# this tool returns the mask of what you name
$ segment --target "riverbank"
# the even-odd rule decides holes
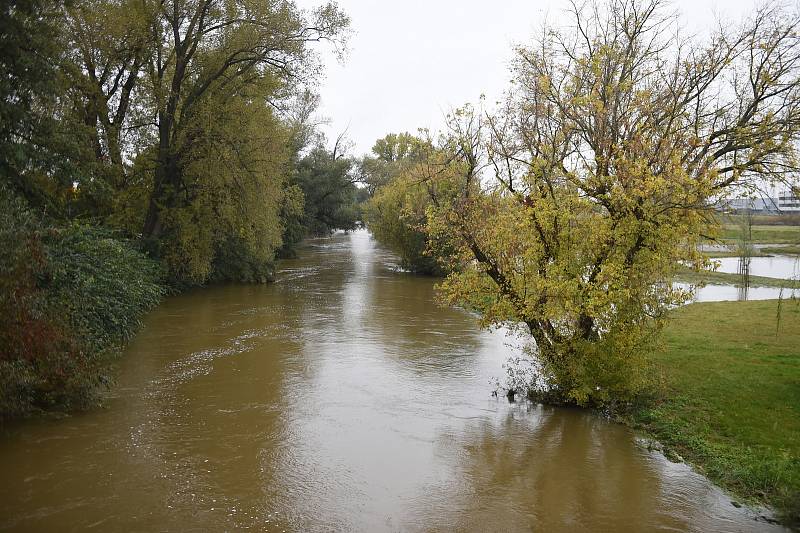
[[[693,464],[713,481],[748,503],[764,503],[774,508],[785,522],[796,526],[800,521],[800,336],[800,304],[795,300],[782,301],[778,323],[778,300],[763,301],[703,303],[692,304],[677,311],[664,333],[664,347],[652,356],[662,372],[665,390],[664,399],[653,407],[639,411],[633,417],[634,424],[649,433],[665,446],[669,454],[676,454]]]
[[[737,286],[741,285],[742,278],[740,274],[711,271],[696,271],[686,268],[678,273],[676,277],[677,281],[693,285],[704,284],[732,285]],[[749,287],[768,287],[792,289],[800,287],[800,283],[798,280],[774,278],[762,276],[751,276],[749,278]]]
[[[773,225],[755,224],[750,229],[750,241],[755,243],[772,244],[786,244],[797,245],[800,241],[800,226],[796,225]],[[726,223],[722,225],[719,239],[728,243],[736,243],[741,237],[742,229],[741,225],[734,223]]]
[[[158,304],[167,292],[160,264],[140,251],[134,242],[122,238],[107,229],[76,224],[59,224],[44,219],[7,191],[0,188],[0,281],[0,422],[49,411],[68,412],[95,406],[112,378],[107,363],[136,332],[144,315]]]

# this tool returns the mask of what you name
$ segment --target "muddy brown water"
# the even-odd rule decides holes
[[[308,242],[298,259],[283,263],[276,284],[214,287],[171,298],[152,313],[119,362],[118,383],[102,408],[59,420],[28,421],[5,428],[0,438],[0,528],[24,531],[506,531],[770,531],[780,528],[753,519],[753,512],[733,506],[727,496],[689,468],[646,450],[629,429],[580,411],[508,402],[491,396],[490,378],[503,376],[503,363],[517,352],[516,343],[502,332],[481,331],[469,313],[435,306],[433,281],[398,272],[394,258],[375,244],[365,231]]]

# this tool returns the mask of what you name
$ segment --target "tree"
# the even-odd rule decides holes
[[[315,72],[308,43],[323,40],[337,40],[348,26],[349,20],[332,2],[317,9],[310,20],[291,2],[196,0],[192,1],[172,0],[162,5],[152,31],[155,47],[147,66],[148,81],[152,88],[152,103],[157,126],[157,143],[152,188],[142,234],[147,238],[158,239],[165,228],[162,214],[165,209],[181,206],[184,201],[181,193],[185,186],[181,169],[186,165],[185,156],[191,140],[186,134],[186,126],[201,107],[204,99],[210,94],[229,95],[251,84],[257,84],[266,77],[275,83],[270,90],[261,96],[264,102],[278,101],[289,79],[312,76]]]
[[[248,282],[265,282],[273,276],[275,252],[282,244],[283,222],[280,217],[289,173],[289,130],[263,99],[264,93],[273,82],[265,77],[262,81],[268,88],[252,83],[240,87],[232,93],[224,92],[208,95],[184,124],[186,137],[179,146],[181,154],[181,188],[178,203],[162,208],[160,216],[165,229],[159,241],[158,253],[166,264],[174,282],[196,284],[208,281],[238,280]]]
[[[648,388],[644,350],[659,329],[667,310],[687,299],[687,292],[672,287],[671,280],[680,263],[702,264],[695,245],[711,223],[708,206],[712,197],[733,186],[756,187],[761,179],[787,180],[797,168],[795,148],[800,130],[800,41],[797,16],[774,5],[764,6],[739,28],[721,27],[705,42],[682,38],[663,1],[612,0],[583,8],[573,5],[573,27],[562,30],[546,27],[534,45],[517,49],[514,85],[502,109],[492,115],[467,108],[450,116],[450,130],[439,143],[446,156],[420,177],[432,182],[446,175],[460,175],[462,192],[450,198],[435,198],[428,231],[449,240],[465,269],[450,276],[442,288],[447,300],[478,308],[487,324],[521,323],[534,339],[533,349],[551,399],[585,405],[631,400]]]
[[[331,152],[320,143],[298,162],[294,181],[302,191],[304,199],[303,225],[307,234],[318,236],[327,236],[336,229],[351,230],[355,229],[358,218],[358,210],[356,206],[356,188],[352,174],[354,160],[343,154],[343,137],[339,136]]]
[[[47,0],[3,0],[0,18],[0,179],[37,207],[53,207],[51,183],[41,178],[41,173],[59,167],[58,144],[63,140],[59,137],[58,124],[51,114],[62,88],[59,67],[65,52],[59,29],[59,20],[63,13],[63,2]]]
[[[169,266],[171,282],[195,284],[214,279],[268,280],[283,236],[296,238],[293,218],[303,206],[300,188],[288,182],[300,152],[315,134],[309,119],[318,99],[310,89],[321,69],[311,43],[328,40],[338,47],[345,42],[349,20],[332,1],[310,12],[299,9],[293,1],[173,0],[71,0],[65,4],[56,2],[11,2],[4,20],[4,67],[11,85],[3,85],[3,173],[31,205],[60,220],[78,218],[109,226],[129,236],[142,236],[142,246]]]
[[[442,269],[435,257],[427,253],[428,241],[426,209],[430,201],[426,189],[411,177],[398,177],[378,190],[368,202],[365,211],[365,221],[370,231],[376,239],[399,256],[402,268],[419,274],[442,275]]]
[[[71,4],[67,10],[67,21],[71,62],[64,67],[72,89],[74,122],[82,126],[88,151],[93,156],[95,167],[80,181],[84,192],[107,198],[95,198],[95,203],[105,203],[94,208],[106,216],[113,208],[114,195],[120,193],[128,186],[130,165],[126,164],[124,152],[132,153],[142,148],[133,141],[136,134],[145,131],[150,122],[146,116],[137,116],[133,122],[130,116],[141,114],[145,88],[141,82],[144,67],[153,51],[151,29],[157,17],[156,5],[139,0],[82,0]]]
[[[364,156],[359,164],[360,181],[364,183],[370,196],[374,195],[379,188],[389,183],[411,164],[421,159],[423,155],[424,143],[420,143],[420,138],[406,132],[398,134],[391,133],[376,141],[372,149],[373,156]]]
[[[365,222],[376,239],[400,256],[401,267],[416,273],[441,276],[445,271],[440,257],[431,253],[427,228],[427,209],[430,204],[430,197],[424,179],[418,179],[420,171],[417,167],[434,158],[433,147],[429,140],[406,133],[388,135],[376,142],[373,148],[374,157],[364,157],[361,163],[361,177],[372,197],[366,204],[364,211]],[[444,181],[439,179],[439,186]]]

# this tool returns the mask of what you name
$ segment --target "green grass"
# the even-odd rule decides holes
[[[753,224],[764,225],[789,225],[800,226],[800,213],[786,213],[779,215],[752,215]],[[734,223],[737,218],[741,216],[732,216],[728,215],[723,217],[723,221]]]
[[[658,439],[670,451],[675,452],[694,464],[712,480],[731,491],[735,498],[751,503],[764,503],[773,507],[787,524],[800,524],[800,303],[790,300],[782,301],[780,327],[777,320],[778,300],[748,302],[696,303],[677,310],[664,333],[664,348],[652,355],[664,378],[664,399],[634,415],[635,422]]]
[[[753,225],[751,229],[751,241],[755,243],[774,244],[794,244],[796,245],[800,243],[800,226],[760,225]],[[720,240],[727,242],[736,242],[741,236],[741,227],[737,224],[723,224],[721,229]]]
[[[737,257],[741,256],[740,252],[733,250],[728,251],[721,251],[705,252],[701,252],[705,257],[712,258]],[[750,257],[770,257],[776,254],[778,252],[767,252],[762,249],[757,249],[759,250],[754,250]]]
[[[800,255],[800,245],[787,245],[789,246],[773,247],[765,247],[760,249],[759,252],[766,255]]]
[[[749,257],[771,257],[777,255],[800,255],[800,245],[783,245],[779,246],[767,246],[753,250]],[[710,258],[738,257],[742,254],[734,249],[723,251],[706,251],[700,252],[704,256]]]
[[[739,285],[741,280],[741,275],[734,273],[729,273],[705,271],[696,272],[687,268],[681,270],[676,277],[676,281],[692,284],[710,284]],[[750,287],[769,287],[800,288],[800,281],[766,277],[760,276],[749,276]]]

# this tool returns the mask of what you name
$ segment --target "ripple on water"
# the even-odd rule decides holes
[[[24,423],[0,441],[0,527],[28,530],[83,530],[93,525],[104,531],[156,530],[359,531],[774,531],[780,529],[754,520],[699,474],[640,447],[629,429],[577,410],[549,408],[490,397],[492,378],[505,375],[504,362],[520,353],[520,342],[502,330],[490,332],[478,330],[476,315],[434,305],[433,280],[391,271],[398,261],[362,231],[309,242],[298,259],[286,262],[274,285],[251,287],[235,285],[191,292],[169,299],[153,313],[120,362],[119,385],[105,408],[60,421]]]

